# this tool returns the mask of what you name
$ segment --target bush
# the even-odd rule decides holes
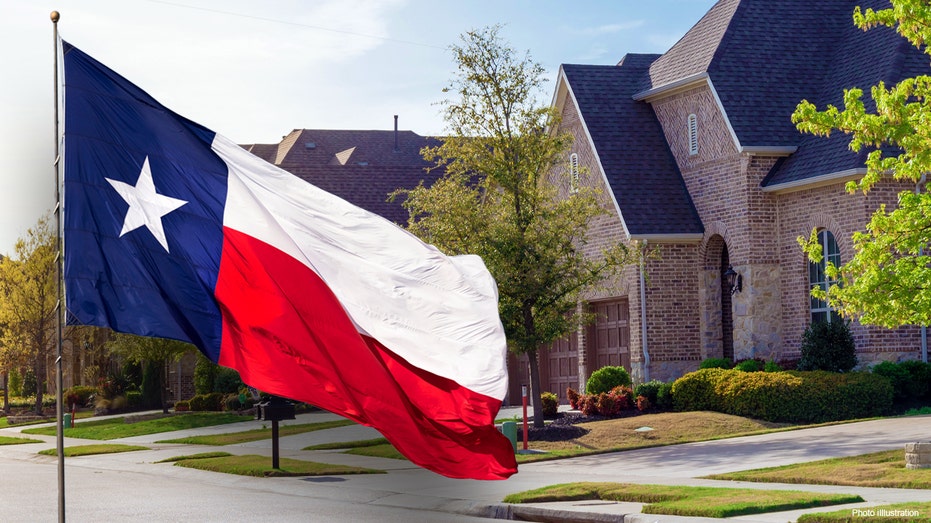
[[[783,370],[781,366],[774,361],[767,361],[763,367],[764,372],[779,372]]]
[[[673,408],[672,383],[662,383],[657,392],[655,406],[661,410],[669,410]]]
[[[200,394],[196,395],[189,400],[189,403],[191,411],[221,411],[223,406],[224,396],[222,393],[212,392],[208,394]]]
[[[69,410],[72,408],[81,408],[86,407],[89,403],[91,396],[97,393],[96,387],[86,386],[74,386],[63,391],[63,399],[65,404]]]
[[[24,396],[23,391],[23,381],[22,374],[15,368],[9,371],[7,387],[9,388],[9,394],[12,396],[20,397]]]
[[[127,391],[125,395],[126,401],[126,407],[130,409],[136,409],[145,408],[149,406],[145,404],[145,399],[143,393],[139,391]]]
[[[815,423],[877,416],[888,412],[892,405],[893,393],[889,380],[880,376],[862,372],[838,373],[823,371],[793,371],[768,373],[715,369],[704,369],[686,375],[673,383],[672,390],[676,408],[680,410],[711,410],[774,422]]]
[[[161,370],[161,362],[147,362],[143,371],[141,384],[142,406],[148,408],[161,407],[162,397]]]
[[[612,389],[618,386],[630,387],[631,383],[631,379],[629,374],[623,367],[617,366],[607,366],[599,369],[592,373],[586,384],[586,394],[595,395],[608,392]]]
[[[568,387],[566,392],[568,401],[571,408],[576,410],[580,408],[580,403],[581,395],[576,391],[570,387]]]
[[[931,365],[919,361],[912,360],[898,363],[886,361],[879,363],[872,368],[872,373],[884,377],[890,381],[896,401],[907,401],[926,397],[929,392],[929,381],[931,381]]]
[[[652,406],[651,402],[646,396],[638,395],[636,398],[636,406],[639,411],[643,412],[649,410]]]
[[[758,372],[764,370],[765,362],[760,360],[752,359],[749,359],[738,362],[733,368],[744,372]]]
[[[177,412],[185,412],[191,410],[190,403],[188,400],[177,401],[174,405],[174,410]]]
[[[857,360],[854,342],[847,322],[837,320],[830,322],[818,322],[810,324],[803,335],[801,350],[801,359],[798,366],[798,370],[803,371],[823,370],[833,372],[848,372],[857,365]]]
[[[544,418],[556,418],[558,407],[558,397],[555,393],[548,392],[541,393],[542,411]]]
[[[583,414],[587,416],[593,416],[598,415],[608,417],[617,416],[621,411],[630,409],[634,406],[633,401],[632,390],[626,386],[618,386],[607,392],[595,394],[587,394],[579,398],[579,407]]]
[[[701,362],[698,369],[707,369],[712,368],[725,369],[729,369],[733,367],[733,363],[730,359],[724,358],[707,358]]]
[[[212,391],[226,394],[231,393],[237,393],[244,385],[238,372],[234,369],[218,366],[215,376]]]
[[[202,354],[198,354],[197,360],[195,364],[194,375],[194,384],[195,394],[202,395],[213,392],[214,385],[217,374],[220,367]]]
[[[638,397],[643,396],[652,404],[657,404],[657,395],[659,390],[662,386],[663,382],[656,380],[655,380],[637,385],[634,390],[634,396]]]
[[[702,410],[723,411],[723,405],[715,390],[718,383],[724,379],[729,370],[718,368],[707,368],[686,374],[673,382],[670,390],[675,410],[682,411],[698,411]]]

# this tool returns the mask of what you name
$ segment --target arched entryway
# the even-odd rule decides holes
[[[701,315],[702,357],[726,358],[734,360],[734,328],[732,295],[724,280],[723,275],[730,265],[730,256],[725,240],[721,235],[714,234],[707,241],[705,248],[701,280],[703,284],[700,290]]]

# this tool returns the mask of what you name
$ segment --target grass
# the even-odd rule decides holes
[[[156,463],[171,463],[186,460],[197,459],[214,458],[232,456],[232,454],[225,452],[206,452],[189,455],[176,456],[157,461]]]
[[[7,445],[11,445],[33,443],[43,443],[43,441],[34,439],[13,437],[0,436],[0,446]]]
[[[798,427],[788,424],[772,423],[714,412],[700,411],[694,412],[660,413],[579,424],[582,428],[588,429],[589,433],[577,439],[556,442],[530,441],[529,448],[537,450],[545,450],[547,454],[521,454],[516,457],[520,463],[641,448],[694,442],[757,434]],[[652,431],[638,432],[634,429],[646,426],[651,427]],[[518,433],[518,444],[523,439],[520,427]]]
[[[306,451],[321,450],[332,450],[347,449],[344,453],[348,454],[404,460],[408,459],[398,451],[384,438],[375,438],[373,439],[352,441],[350,442],[338,442],[321,444],[309,446],[302,449]]]
[[[912,502],[855,509],[850,509],[824,513],[804,514],[798,518],[797,523],[837,523],[854,521],[858,523],[910,523],[931,522],[931,502]],[[893,511],[903,511],[905,514],[898,514]]]
[[[232,423],[250,420],[255,418],[248,416],[229,413],[199,412],[186,414],[173,415],[136,422],[127,422],[127,418],[122,417],[91,421],[87,421],[75,424],[74,428],[64,428],[64,437],[100,440],[107,440],[165,432]],[[25,434],[56,435],[56,426],[22,430]]]
[[[63,450],[65,457],[73,457],[91,455],[105,454],[127,452],[142,450],[150,450],[149,448],[141,446],[114,444],[94,444],[88,445],[65,447]],[[57,448],[47,449],[39,452],[37,454],[53,456],[57,456]]]
[[[792,465],[751,470],[706,476],[711,479],[802,484],[823,484],[874,487],[923,489],[931,489],[931,469],[920,469],[910,470],[905,468],[904,450],[900,449],[843,458],[836,458]]]
[[[336,442],[313,445],[303,448],[304,451],[325,450],[350,449],[375,446],[379,445],[388,444],[388,440],[384,438],[374,438],[374,439],[350,441],[351,442]]]
[[[510,495],[503,500],[507,503],[530,503],[559,501],[598,500],[645,503],[642,512],[646,514],[662,514],[695,517],[710,517],[721,518],[860,502],[864,500],[855,495],[832,494],[779,490],[732,489],[728,488],[697,487],[584,482],[579,483],[556,485]]]
[[[278,469],[272,468],[270,456],[243,455],[241,456],[231,456],[183,459],[177,461],[174,465],[202,470],[257,477],[321,476],[384,473],[384,471],[358,467],[320,463],[284,458],[280,458]]]
[[[233,433],[197,436],[159,441],[157,443],[176,443],[221,446],[255,441],[272,438],[271,428],[267,427]],[[279,426],[279,437],[289,436],[314,431],[335,428],[355,424],[350,420],[336,420],[332,421]]]

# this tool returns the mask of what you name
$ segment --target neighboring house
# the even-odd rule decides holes
[[[566,386],[580,387],[593,370],[607,364],[623,364],[637,380],[670,380],[696,369],[704,358],[787,360],[798,358],[802,334],[811,321],[839,321],[826,304],[810,298],[811,286],[825,284],[823,268],[809,262],[796,241],[817,229],[832,262],[847,262],[853,254],[851,234],[862,229],[879,204],[895,205],[897,193],[915,186],[885,181],[866,196],[846,194],[844,184],[865,174],[865,154],[848,151],[849,138],[837,132],[828,139],[798,133],[789,117],[801,100],[842,105],[842,90],[856,85],[867,90],[881,80],[888,84],[902,78],[931,72],[928,58],[886,27],[862,32],[851,24],[854,5],[885,6],[878,1],[721,0],[677,43],[663,55],[628,54],[615,66],[562,65],[553,102],[562,116],[561,128],[575,135],[570,165],[580,165],[581,182],[600,187],[609,214],[594,224],[590,251],[619,241],[658,255],[646,258],[641,267],[627,267],[621,277],[587,296],[588,306],[600,315],[596,324],[540,353],[543,389],[564,395]],[[859,358],[863,363],[921,357],[919,327],[889,330],[852,324]],[[741,287],[733,291],[722,276],[731,266],[740,278]],[[512,397],[527,380],[520,365],[513,377]]]
[[[442,143],[437,138],[420,136],[410,131],[296,129],[286,136],[277,144],[256,144],[243,146],[246,150],[326,191],[345,199],[351,203],[399,224],[407,224],[408,212],[401,205],[402,198],[389,203],[387,195],[400,188],[412,189],[422,181],[428,186],[441,176],[442,170],[427,171],[433,164],[424,160],[420,153],[421,148],[438,146]]]

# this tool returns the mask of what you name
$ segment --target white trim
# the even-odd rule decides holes
[[[866,174],[866,168],[855,168],[798,180],[762,187],[762,192],[780,194],[821,187],[854,180],[858,179]]]
[[[736,150],[739,151],[742,149],[741,145],[724,107],[710,77],[707,77],[707,84],[713,96],[733,141]]]
[[[694,74],[664,85],[636,93],[632,96],[635,101],[643,101],[650,102],[654,99],[693,87],[698,84],[708,81],[709,77],[708,72],[703,72]]]
[[[568,81],[563,70],[560,66],[559,75],[557,81],[557,94],[565,85],[566,95],[571,98],[586,138],[594,156],[603,181],[619,218],[626,238],[630,240],[631,236],[618,203],[614,195],[612,187],[608,180],[598,152],[595,146],[585,120],[571,86]],[[557,107],[564,107],[564,103],[559,105],[557,102]]]

